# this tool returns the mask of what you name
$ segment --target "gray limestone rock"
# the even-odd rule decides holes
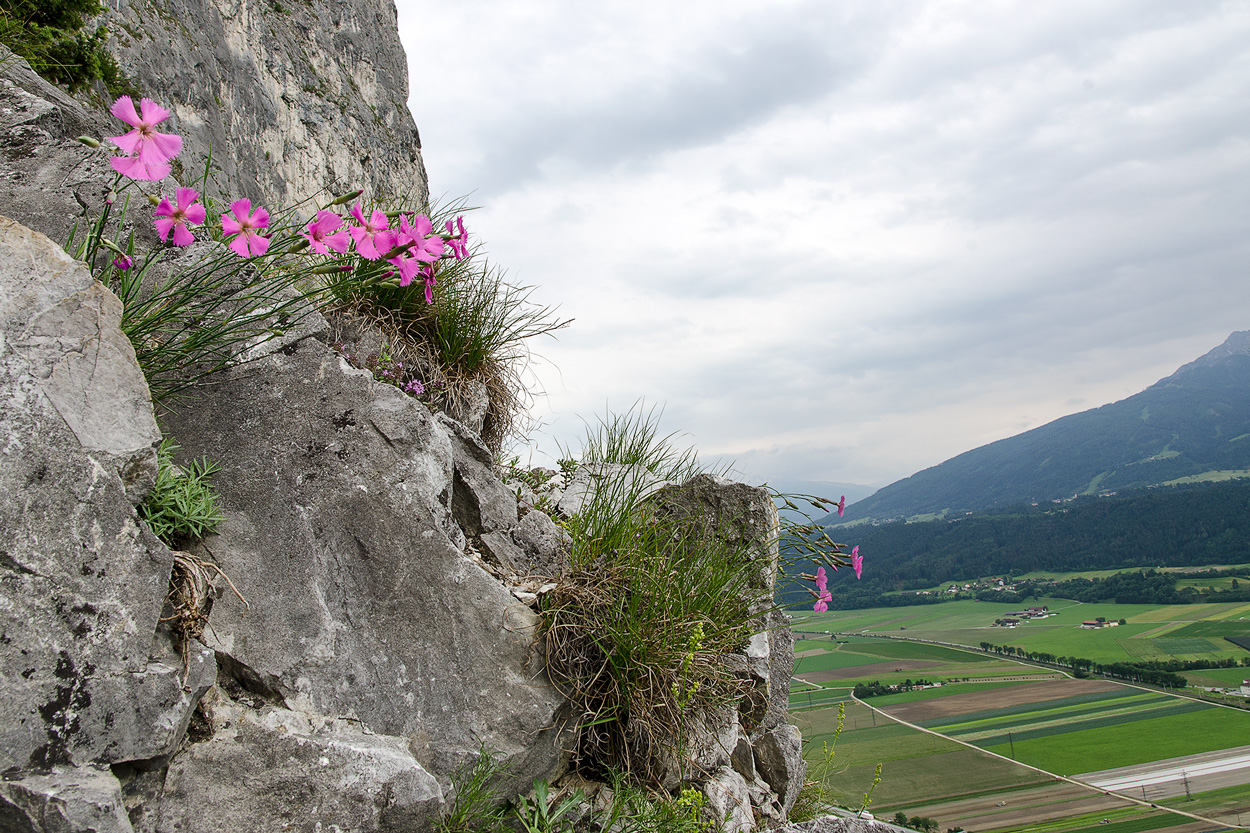
[[[768,683],[767,687],[768,705],[764,716],[755,732],[766,731],[788,720],[789,699],[794,663],[794,636],[790,626],[791,617],[781,610],[772,610],[767,616],[768,634]]]
[[[19,780],[0,780],[0,830],[16,833],[132,833],[132,826],[125,810],[120,782],[107,768],[57,766],[44,775],[29,774]]]
[[[220,193],[262,201],[271,209],[328,193],[364,188],[368,199],[385,195],[410,198],[417,206],[429,199],[418,133],[408,108],[407,62],[398,34],[393,0],[305,0],[301,2],[247,2],[243,0],[112,0],[100,20],[110,28],[109,49],[144,93],[174,113],[163,127],[185,138],[179,166],[191,175],[202,169],[210,151]]]
[[[549,515],[535,509],[528,511],[514,530],[510,531],[512,540],[523,552],[524,571],[528,574],[555,577],[562,576],[568,567],[571,550],[571,539],[567,532],[556,525]]]
[[[102,110],[87,107],[33,73],[26,62],[0,44],[0,204],[5,215],[62,243],[76,221],[81,221],[83,203],[99,208],[115,174],[107,163],[105,151],[91,149],[74,140],[79,135],[101,136],[115,120]]]
[[[190,458],[206,455],[223,466],[214,477],[225,521],[202,546],[251,604],[248,613],[228,591],[217,601],[207,639],[223,658],[223,673],[242,680],[278,705],[310,713],[357,720],[368,731],[411,739],[413,755],[433,774],[445,779],[485,744],[510,770],[515,785],[557,774],[565,760],[559,719],[564,701],[546,681],[540,656],[532,650],[537,617],[453,544],[454,443],[424,405],[349,365],[316,339],[306,339],[277,353],[225,370],[202,397],[161,418]]]
[[[755,745],[755,761],[758,772],[779,798],[783,811],[788,814],[805,782],[808,765],[802,756],[802,737],[798,728],[790,724],[781,724],[765,734]]]
[[[485,431],[491,404],[490,396],[485,384],[478,379],[466,385],[459,393],[458,397],[450,403],[449,412],[452,418],[463,425],[476,436],[483,437],[489,432]]]
[[[439,413],[436,418],[439,426],[450,440],[454,463],[454,483],[452,493],[452,510],[456,520],[466,535],[473,537],[486,533],[509,529],[518,523],[516,495],[506,488],[495,473],[493,456],[478,436],[460,423],[444,414]]]
[[[750,786],[742,776],[727,765],[716,771],[702,786],[703,793],[707,799],[706,810],[714,815],[720,823],[717,829],[725,833],[749,833],[755,829],[755,825]]]
[[[209,705],[212,738],[190,745],[170,763],[154,829],[160,833],[215,833],[219,831],[320,830],[353,833],[430,830],[444,802],[438,782],[412,757],[407,739],[364,732],[345,721],[319,720],[286,709],[267,707],[254,711],[217,695]]]
[[[777,571],[779,530],[776,508],[767,490],[708,474],[701,474],[677,486],[669,486],[652,498],[660,514],[693,522],[706,537],[722,540],[751,554],[755,589],[765,591],[770,606]]]
[[[47,238],[0,217],[0,517],[0,771],[47,771],[52,767],[148,758],[172,752],[194,705],[195,690],[211,684],[211,673],[197,657],[192,691],[183,691],[183,663],[165,643],[153,641],[168,585],[174,555],[140,524],[132,504],[146,493],[154,476],[157,433],[145,384],[126,338],[119,332],[120,302]]]

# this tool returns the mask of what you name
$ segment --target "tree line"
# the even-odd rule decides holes
[[[1071,669],[1075,677],[1081,678],[1096,674],[1132,682],[1148,684],[1164,688],[1185,688],[1188,684],[1186,678],[1176,673],[1180,671],[1219,668],[1250,667],[1250,657],[1243,658],[1240,662],[1235,658],[1227,658],[1211,660],[1157,660],[1105,663],[1097,663],[1087,658],[1060,656],[1041,651],[1031,651],[1018,646],[998,645],[983,641],[978,644],[984,652],[1017,657],[1034,662]]]

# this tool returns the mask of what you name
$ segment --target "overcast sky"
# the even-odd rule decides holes
[[[747,477],[886,484],[974,447],[1133,394],[1250,326],[1250,2],[1082,0],[1078,2],[884,2],[880,0],[631,2],[568,0],[510,2],[396,0],[410,70],[411,100],[434,198],[471,197],[469,224],[495,262],[574,322],[555,339],[536,342],[536,446],[574,443],[585,419],[644,400],[664,406],[664,429],[683,431],[704,456],[729,456]]]

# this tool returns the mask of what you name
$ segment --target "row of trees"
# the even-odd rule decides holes
[[[920,679],[914,681],[908,679],[901,683],[890,685],[885,685],[875,680],[871,683],[857,683],[853,690],[854,698],[863,699],[870,697],[903,692],[934,685],[931,681]]]
[[[1031,661],[1071,669],[1076,677],[1085,677],[1092,673],[1124,680],[1167,688],[1185,688],[1188,680],[1175,672],[1213,668],[1250,667],[1250,657],[1243,658],[1240,662],[1234,657],[1210,660],[1151,660],[1136,662],[1097,663],[1087,658],[1060,656],[1041,651],[1030,651],[1019,646],[997,645],[982,640],[978,646],[984,651],[1001,655],[1014,656]]]

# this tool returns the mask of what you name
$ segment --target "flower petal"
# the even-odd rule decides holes
[[[230,206],[231,210],[235,216],[241,223],[245,223],[249,218],[251,211],[251,204],[250,199],[245,198],[241,198],[232,202]]]
[[[206,219],[206,210],[202,203],[195,202],[186,208],[184,212],[184,216],[187,222],[198,225],[203,224]]]
[[[127,95],[123,95],[116,99],[109,110],[113,115],[132,127],[138,128],[142,124],[131,97]]]
[[[168,118],[171,114],[170,110],[164,108],[157,104],[149,98],[143,98],[140,105],[142,116],[142,120],[145,126],[152,127]],[[133,103],[131,103],[131,108],[133,112]]]
[[[128,154],[136,154],[136,145],[141,144],[142,138],[137,128],[123,135],[114,137],[106,137],[106,140],[111,141]]]
[[[240,234],[228,243],[228,247],[238,255],[245,258],[250,256],[246,239],[246,235]]]
[[[157,216],[153,221],[155,227],[162,242],[166,241],[172,228],[174,227],[175,222],[172,218],[165,216]],[[177,235],[174,236],[176,241]]]
[[[164,159],[173,159],[179,154],[183,144],[182,138],[176,134],[154,133],[148,135],[148,142]]]
[[[177,246],[187,246],[194,242],[195,239],[193,234],[184,224],[180,223],[173,228],[173,244]]]

